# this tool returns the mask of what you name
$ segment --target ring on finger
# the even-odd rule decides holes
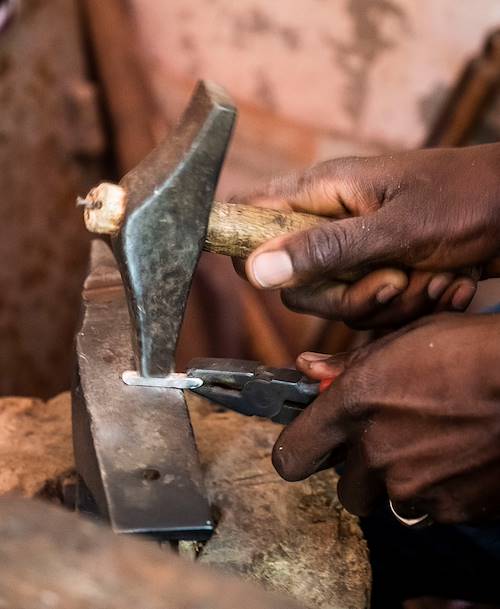
[[[391,499],[389,499],[389,506],[392,513],[398,521],[405,526],[411,528],[416,527],[421,528],[432,524],[432,519],[429,514],[425,514],[411,518],[405,517],[399,514],[396,510]]]

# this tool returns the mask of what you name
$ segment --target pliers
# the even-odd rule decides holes
[[[248,416],[258,416],[268,418],[278,423],[287,424],[297,417],[331,382],[316,382],[308,379],[295,369],[267,367],[256,361],[221,358],[195,358],[189,362],[186,373],[188,378],[201,379],[202,384],[189,390],[229,409]]]

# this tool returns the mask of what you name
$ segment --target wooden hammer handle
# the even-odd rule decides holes
[[[209,220],[206,240],[203,250],[210,252],[245,259],[256,248],[268,240],[289,233],[305,230],[316,226],[320,223],[334,221],[327,218],[304,213],[280,211],[273,209],[240,204],[225,203],[214,201]],[[360,278],[364,273],[343,273],[337,278],[342,281],[353,282]]]
[[[237,204],[224,203],[215,201],[213,205],[209,220],[206,240],[204,250],[233,257],[246,258],[256,248],[268,240],[286,234],[311,228],[322,222],[330,221],[325,218],[303,213],[293,212],[284,212],[273,209]]]
[[[246,259],[252,251],[265,242],[279,236],[312,228],[320,223],[334,221],[327,218],[304,213],[281,211],[267,208],[238,204],[223,203],[214,201],[209,219],[204,249],[209,252]],[[103,183],[90,191],[86,198],[77,202],[85,207],[84,213],[85,223],[88,230],[95,233],[114,235],[118,233],[124,220],[127,204],[127,192],[122,186],[108,183]],[[360,277],[350,274],[343,274],[337,278],[344,281],[352,281]]]

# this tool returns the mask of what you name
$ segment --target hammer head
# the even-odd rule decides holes
[[[192,279],[205,239],[209,216],[220,171],[230,139],[236,115],[236,109],[225,93],[213,84],[199,82],[188,107],[175,131],[120,182],[127,194],[127,209],[121,229],[111,240],[126,291],[132,327],[133,343],[137,369],[143,378],[164,376],[174,369],[175,350]]]

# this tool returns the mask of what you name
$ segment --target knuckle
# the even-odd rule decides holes
[[[267,187],[265,194],[270,197],[280,197],[287,198],[295,195],[299,188],[301,177],[295,172],[292,172],[284,174],[278,175],[272,178]]]
[[[330,312],[330,319],[339,320],[352,328],[360,328],[366,320],[365,314],[355,302],[354,302],[349,294],[338,294],[329,296],[327,308]]]
[[[308,188],[313,185],[319,180],[327,179],[334,176],[338,176],[346,164],[346,159],[342,158],[340,159],[331,159],[320,162],[307,169],[300,178],[300,183],[303,188]]]
[[[388,495],[393,502],[394,503],[403,505],[408,504],[412,504],[418,495],[416,488],[410,483],[404,483],[392,482],[386,481]]]
[[[300,293],[293,289],[282,289],[280,294],[283,304],[292,311],[301,312],[304,310],[302,299]]]
[[[311,168],[310,172],[312,176],[317,177],[333,176],[352,175],[354,169],[362,162],[366,162],[367,158],[366,157],[352,155],[344,157],[322,161]]]
[[[354,373],[353,370],[353,362],[349,361],[347,365],[349,368],[345,371],[336,380],[334,386],[337,393],[342,396],[342,408],[345,416],[350,419],[355,420],[359,420],[365,417],[368,407],[365,388],[370,386],[363,380],[366,378],[362,367],[354,366]]]
[[[346,232],[340,224],[325,223],[311,230],[305,232],[303,246],[305,257],[311,268],[324,271],[330,271],[332,267],[341,268],[342,266],[344,254],[347,250],[348,240]]]
[[[281,299],[284,305],[291,310],[300,313],[312,313],[321,317],[332,318],[325,298],[320,294],[316,293],[314,289],[305,287],[300,288],[289,288],[281,290]]]
[[[388,458],[388,462],[383,465],[386,472],[386,487],[388,495],[392,501],[398,504],[407,504],[411,505],[415,500],[423,495],[425,488],[418,479],[412,472],[407,463],[399,461],[394,462],[394,456]]]
[[[293,469],[290,465],[289,461],[286,457],[286,450],[279,439],[273,448],[272,455],[272,463],[275,469],[280,476],[285,480],[289,481],[293,481]]]
[[[290,455],[288,450],[279,442],[277,442],[274,447],[272,453],[272,463],[276,471],[283,480],[290,482],[298,481],[304,478],[302,468],[298,465],[296,460]]]

